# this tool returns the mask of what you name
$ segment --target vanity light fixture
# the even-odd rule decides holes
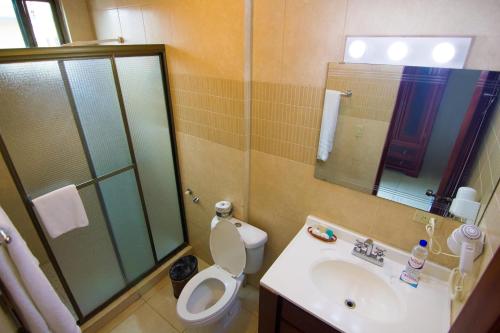
[[[349,55],[353,58],[358,59],[362,57],[365,53],[366,49],[366,44],[364,41],[360,40],[354,40],[349,46]]]
[[[408,53],[408,48],[407,44],[401,41],[397,41],[390,45],[387,51],[387,53],[390,59],[395,61],[399,61],[406,57]]]
[[[434,67],[457,68],[463,68],[472,42],[472,37],[406,37],[402,36],[382,37],[356,36],[348,36],[346,40],[344,56],[344,62],[349,63],[381,64],[415,66]]]
[[[432,52],[432,56],[435,61],[439,63],[446,63],[452,60],[454,57],[456,53],[455,48],[452,44],[448,42],[444,42],[439,44],[435,46]]]

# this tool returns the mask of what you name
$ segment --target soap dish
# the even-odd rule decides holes
[[[331,243],[335,242],[337,239],[338,238],[334,235],[331,235],[333,236],[329,238],[325,238],[317,235],[313,233],[313,229],[312,227],[308,227],[307,230],[309,234],[315,238],[324,242]]]

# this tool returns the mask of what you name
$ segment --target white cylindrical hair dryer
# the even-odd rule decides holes
[[[459,271],[463,274],[467,274],[471,273],[474,259],[481,254],[484,244],[481,230],[476,225],[465,224],[454,230],[452,234],[448,237],[447,244],[450,250],[455,254],[460,256]]]

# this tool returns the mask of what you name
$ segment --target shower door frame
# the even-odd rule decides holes
[[[10,174],[38,235],[78,318],[78,324],[83,324],[125,293],[188,245],[188,236],[179,163],[176,140],[174,119],[168,77],[167,61],[164,44],[149,44],[147,45],[115,45],[61,47],[10,49],[0,50],[0,64],[25,62],[48,61],[80,60],[101,58],[110,60],[115,84],[116,92],[119,101],[132,161],[132,165],[126,167],[98,177],[92,172],[92,180],[79,185],[84,186],[96,183],[100,180],[108,178],[124,171],[121,169],[134,170],[149,237],[152,248],[154,263],[152,267],[132,281],[125,280],[126,286],[86,315],[83,314],[66,280],[35,213],[30,199],[26,192],[8,151],[4,140],[0,132],[0,152],[4,159]],[[115,61],[116,57],[134,57],[137,56],[159,56],[162,80],[173,161],[176,180],[177,197],[179,205],[183,239],[182,243],[162,259],[158,259],[154,245],[143,195],[134,150],[130,136],[127,117]],[[72,95],[67,95],[79,131],[81,130],[75,107],[71,102]],[[92,162],[89,158],[87,144],[84,137],[79,132],[89,165],[92,170]],[[115,246],[114,247],[118,262],[121,263],[120,256]],[[64,86],[68,89],[67,83],[62,76]],[[100,196],[98,196],[102,207],[105,207]],[[110,237],[114,237],[107,224],[110,233]]]

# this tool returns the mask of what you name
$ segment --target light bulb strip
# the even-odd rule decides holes
[[[433,67],[460,68],[464,67],[470,47],[472,41],[472,37],[377,37],[361,36],[353,37],[349,36],[346,40],[346,46],[344,54],[344,62],[349,63],[383,64],[394,65],[403,65]]]

